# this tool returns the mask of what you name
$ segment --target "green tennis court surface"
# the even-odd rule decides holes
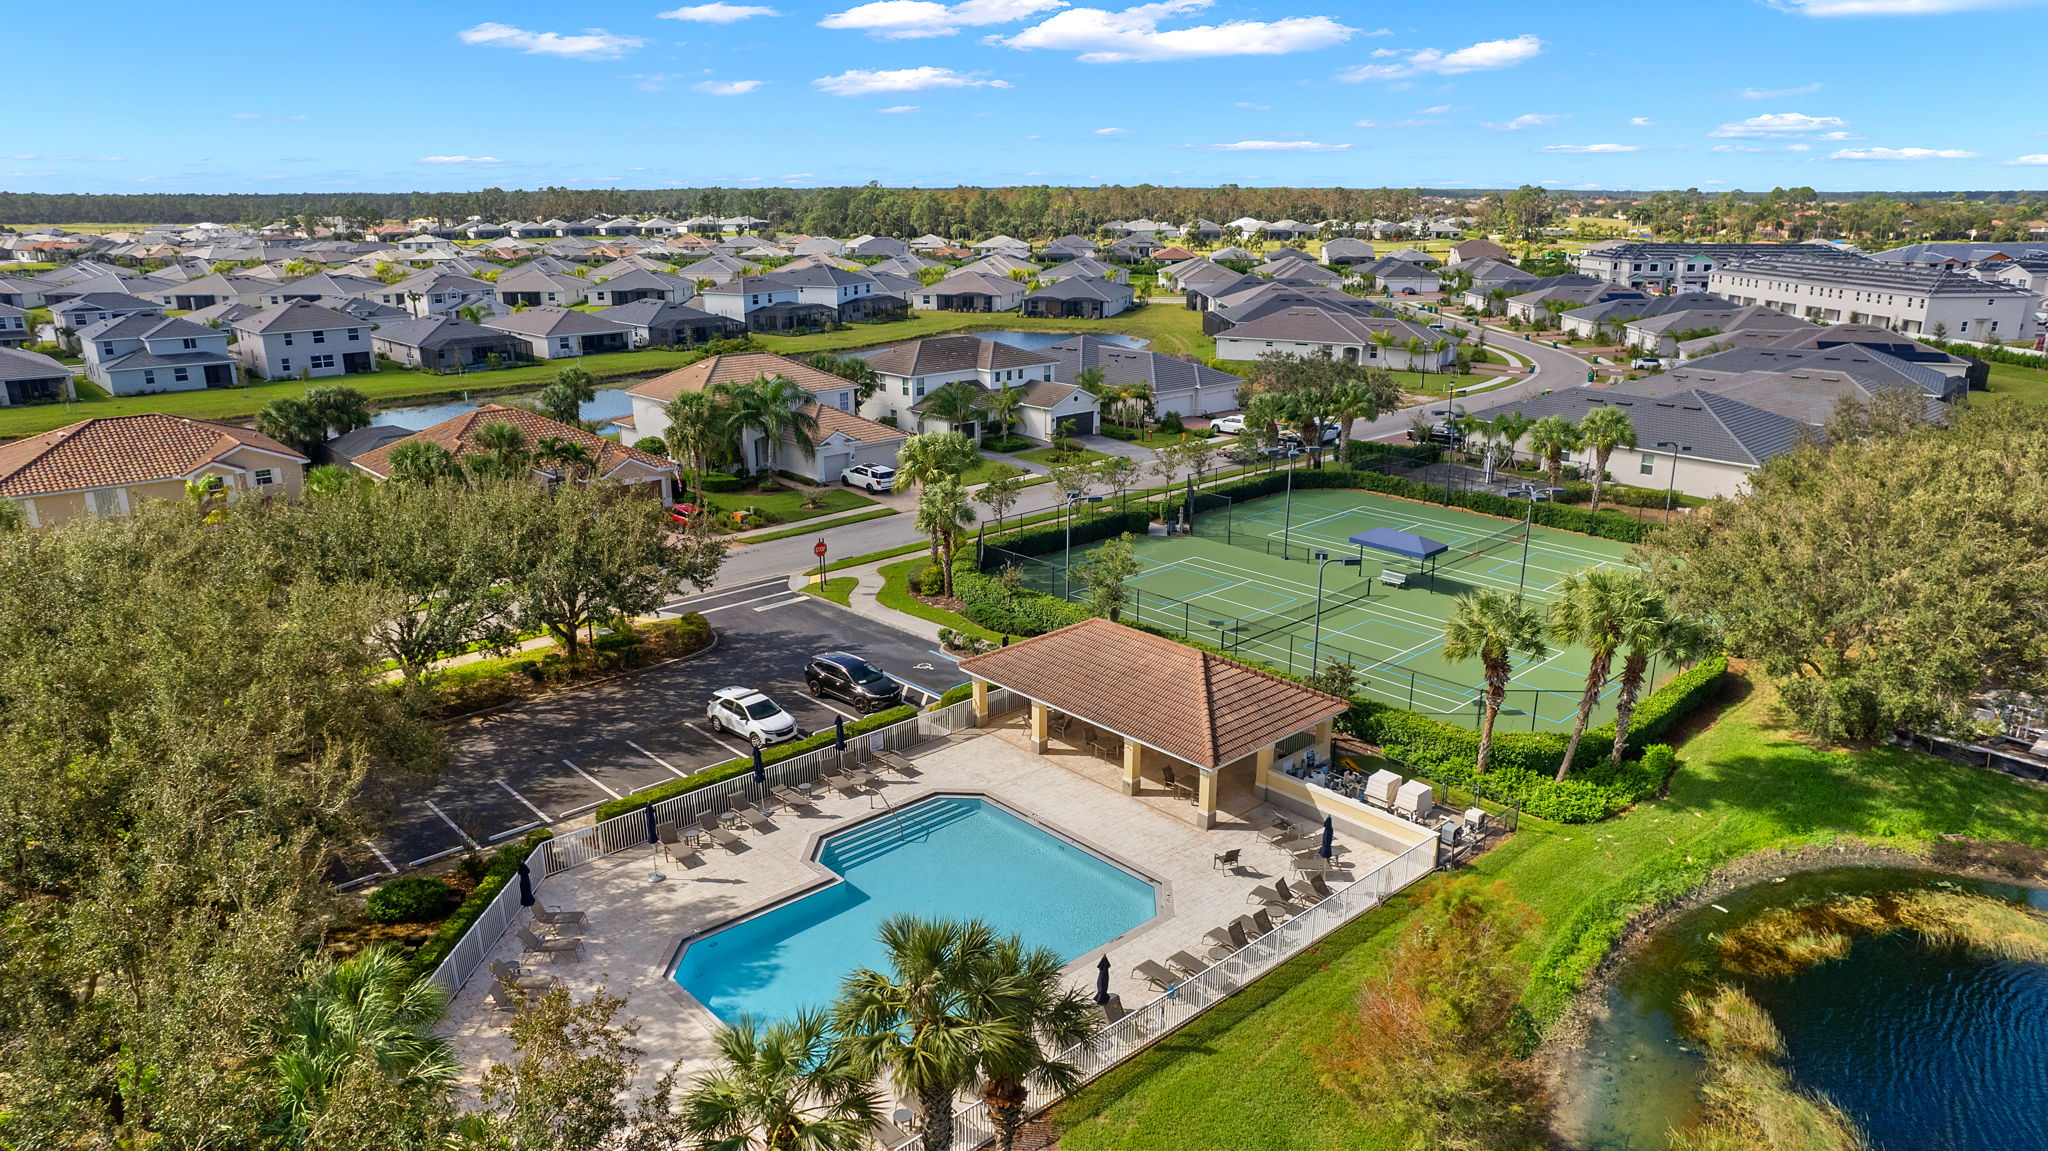
[[[1449,721],[1477,726],[1483,678],[1476,660],[1453,664],[1441,657],[1442,626],[1455,596],[1482,587],[1523,592],[1533,603],[1548,603],[1563,576],[1585,568],[1626,563],[1627,545],[1536,526],[1524,542],[1522,525],[1454,509],[1403,501],[1364,492],[1320,489],[1270,497],[1196,514],[1195,535],[1136,539],[1142,571],[1127,584],[1133,593],[1124,618],[1174,631],[1277,668],[1301,674],[1335,658],[1359,669],[1362,694]],[[1582,690],[1589,657],[1583,648],[1567,648],[1533,664],[1519,659],[1500,722],[1500,730],[1568,729]],[[1349,537],[1375,527],[1412,532],[1449,545],[1434,566],[1353,544]],[[1363,556],[1361,567],[1323,566],[1320,624],[1317,617],[1318,549],[1335,559]],[[1058,593],[1060,556],[1040,576]],[[1611,684],[1592,722],[1611,718]],[[1383,571],[1403,576],[1406,587],[1382,583]]]

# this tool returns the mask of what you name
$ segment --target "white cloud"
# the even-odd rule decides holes
[[[657,13],[657,18],[716,24],[728,24],[755,17],[771,17],[781,15],[778,11],[769,7],[714,2],[677,8],[669,11]]]
[[[1440,115],[1447,114],[1455,110],[1454,105],[1446,104],[1434,106],[1429,108],[1420,109],[1418,114],[1427,116],[1432,115]]]
[[[1815,136],[1814,140],[1829,142],[1841,142],[1862,140],[1868,138],[1863,135],[1846,131],[1830,131]]]
[[[1899,148],[1873,147],[1860,149],[1841,149],[1829,154],[1829,159],[1856,160],[1977,159],[1978,153],[1957,149]]]
[[[1430,118],[1410,118],[1388,122],[1369,120],[1359,120],[1354,122],[1355,126],[1363,128],[1414,128],[1434,126],[1442,124],[1442,120]]]
[[[887,70],[853,70],[812,80],[813,85],[830,94],[840,96],[855,96],[884,93],[909,92],[976,87],[1010,88],[1007,81],[979,78],[979,74],[958,72],[952,69],[932,66],[914,68]]]
[[[929,0],[874,0],[822,18],[818,25],[825,28],[863,31],[879,39],[913,39],[955,35],[963,27],[1014,22],[1036,14],[1066,6],[1066,0],[970,0],[950,5]]]
[[[1239,108],[1257,110],[1272,110],[1274,105],[1239,101],[1234,105]]]
[[[1130,134],[1130,130],[1116,127],[1107,127],[1094,130],[1093,134],[1100,136],[1118,136]]]
[[[1168,60],[1247,55],[1278,55],[1324,48],[1345,42],[1360,31],[1323,16],[1288,17],[1272,21],[1231,20],[1218,24],[1161,30],[1160,21],[1207,8],[1213,0],[1161,0],[1117,11],[1097,8],[1070,8],[1012,36],[989,41],[1015,49],[1046,49],[1076,51],[1080,61],[1091,63]]]
[[[2008,165],[2029,166],[2048,165],[2048,153],[2036,153],[2017,157],[2007,162]]]
[[[492,46],[515,49],[525,53],[584,59],[615,59],[647,43],[643,38],[613,34],[603,29],[588,29],[580,34],[567,35],[553,32],[536,32],[497,22],[484,22],[459,32],[457,37],[465,44]]]
[[[1805,152],[1811,150],[1811,145],[1804,143],[1789,143],[1791,144],[1762,146],[1756,145],[1722,144],[1712,146],[1708,151],[1716,153],[1738,153],[1755,154],[1785,152]]]
[[[1599,144],[1577,145],[1558,144],[1541,147],[1536,151],[1555,154],[1603,154],[1637,152],[1644,146],[1607,143]]]
[[[1955,12],[2016,6],[2029,0],[1769,0],[1772,6],[1788,12],[1815,17],[1902,15],[1937,15]]]
[[[1397,79],[1423,74],[1451,75],[1509,67],[1540,55],[1545,42],[1531,33],[1512,38],[1480,42],[1448,53],[1434,48],[1413,51],[1398,63],[1363,65],[1340,72],[1337,79],[1348,82]],[[1399,54],[1379,49],[1374,56],[1394,56]]]
[[[1847,122],[1839,117],[1814,116],[1798,113],[1767,113],[1723,125],[1708,134],[1713,138],[1762,138],[1844,128]]]
[[[1739,98],[1753,100],[1777,99],[1817,92],[1823,87],[1819,81],[1802,86],[1782,89],[1763,89],[1747,86],[1736,93]]]
[[[1521,115],[1507,121],[1482,123],[1482,127],[1500,131],[1518,131],[1555,127],[1564,117],[1557,114],[1540,114],[1530,113]]]
[[[920,105],[897,105],[876,110],[876,114],[886,114],[890,115],[914,113],[920,110]]]
[[[1233,143],[1217,144],[1203,146],[1197,150],[1217,152],[1262,151],[1283,152],[1328,152],[1350,149],[1351,144],[1331,144],[1312,141],[1281,141],[1247,140]]]
[[[753,79],[728,81],[703,81],[692,85],[693,90],[713,95],[726,96],[751,93],[761,87],[766,81]]]
[[[1635,127],[1645,127],[1654,126],[1654,122],[1646,117],[1633,117],[1627,122],[1628,126]]]
[[[813,174],[807,173],[786,174],[782,179],[791,181],[811,179],[814,178]]]
[[[501,159],[487,156],[447,155],[424,156],[415,162],[423,164],[472,164],[491,165],[505,163]]]

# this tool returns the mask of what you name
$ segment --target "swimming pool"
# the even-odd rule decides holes
[[[856,966],[883,968],[884,954],[875,936],[882,920],[905,912],[933,918],[976,918],[1072,961],[1156,915],[1157,888],[1142,878],[981,798],[944,796],[926,799],[823,839],[817,861],[841,877],[840,881],[687,944],[673,976],[678,983],[721,1019],[732,1023],[743,1013],[771,1019],[788,1017],[804,1005],[828,1005],[844,976]]]

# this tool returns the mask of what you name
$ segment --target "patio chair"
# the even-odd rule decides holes
[[[701,865],[702,859],[695,849],[683,842],[673,823],[662,823],[657,826],[657,836],[663,853],[679,866],[692,867]]]
[[[1054,712],[1049,718],[1049,729],[1052,735],[1062,738],[1065,738],[1072,721],[1072,716],[1062,712]]]
[[[1252,927],[1247,929],[1249,934],[1259,938],[1270,934],[1277,929],[1268,910],[1262,907],[1252,913],[1247,918],[1251,921]]]
[[[524,953],[547,954],[551,960],[558,960],[564,953],[574,959],[581,944],[580,939],[561,937],[543,939],[529,928],[522,926],[517,929],[517,935],[523,945]]]
[[[536,921],[558,929],[563,927],[583,924],[585,920],[585,912],[581,910],[570,910],[552,909],[537,903],[533,909],[533,915]]]
[[[1129,1014],[1117,994],[1111,994],[1106,1001],[1096,1005],[1102,1019],[1104,1026],[1112,1026]]]
[[[1241,853],[1241,849],[1232,849],[1213,855],[1212,867],[1219,870],[1230,871],[1234,870],[1239,866]]]
[[[1324,859],[1317,851],[1311,850],[1294,851],[1291,860],[1291,867],[1298,873],[1305,877],[1317,875],[1335,866],[1334,861]]]
[[[873,807],[874,793],[871,785],[860,780],[848,778],[838,780],[833,783],[833,789],[846,798],[854,798],[864,794],[868,796],[871,808]]]
[[[737,814],[740,820],[756,831],[768,831],[773,830],[773,826],[765,812],[754,806],[738,810]]]
[[[1250,939],[1242,925],[1243,921],[1241,918],[1224,927],[1213,930],[1207,937],[1213,944],[1208,956],[1213,960],[1220,960],[1250,945]]]
[[[811,797],[793,787],[787,786],[771,788],[769,794],[786,810],[792,810],[797,807],[806,805],[811,802]]]
[[[1301,838],[1303,834],[1300,829],[1288,821],[1276,819],[1272,825],[1258,833],[1267,844],[1277,845]]]
[[[696,829],[691,834],[692,840],[700,844],[710,839],[713,831],[722,829],[719,814],[708,810],[700,819]]]
[[[516,989],[501,979],[494,981],[488,992],[488,996],[492,1006],[500,1010],[516,1012],[521,1010],[523,1006]]]
[[[717,845],[725,848],[729,851],[736,852],[740,849],[742,838],[739,834],[726,828],[715,827],[707,827],[704,831],[704,835]]]
[[[1167,965],[1187,978],[1191,979],[1197,976],[1210,965],[1183,950],[1173,953],[1166,961]]]
[[[908,759],[898,753],[887,751],[877,751],[869,762],[904,779],[918,778],[922,773]]]
[[[1132,973],[1157,989],[1163,991],[1180,982],[1180,977],[1156,961],[1146,960],[1138,963],[1132,969]]]
[[[1325,879],[1322,872],[1315,872],[1308,877],[1308,883],[1311,891],[1317,901],[1332,896],[1334,892]]]
[[[499,981],[511,987],[526,991],[545,991],[559,984],[559,980],[552,977],[536,975],[526,971],[517,962],[492,960],[487,965],[489,972]]]

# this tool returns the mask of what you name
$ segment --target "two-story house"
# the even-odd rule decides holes
[[[604,307],[622,305],[641,300],[652,299],[682,303],[693,299],[696,294],[695,282],[692,278],[667,272],[642,268],[626,268],[606,277],[592,276],[586,293],[588,304]]]
[[[0,347],[17,347],[28,342],[31,334],[26,319],[27,312],[22,308],[0,303]]]
[[[956,429],[978,437],[982,421],[951,425],[925,419],[922,409],[929,395],[944,385],[965,381],[989,391],[1011,388],[1026,388],[1016,431],[1034,440],[1051,441],[1062,424],[1075,434],[1093,434],[1100,410],[1094,396],[1077,386],[1054,381],[1058,357],[972,336],[922,338],[868,357],[881,385],[862,406],[862,414],[874,419],[893,418],[898,427],[917,432]]]
[[[111,394],[118,396],[236,386],[235,359],[225,332],[181,319],[154,315],[135,315],[102,321],[77,333],[88,377]]]
[[[576,276],[529,265],[503,272],[493,284],[499,300],[509,306],[565,306],[586,302],[589,282]]]
[[[296,301],[280,306],[266,308],[231,324],[236,336],[234,350],[243,370],[266,380],[321,377],[374,370],[369,324],[315,304]]]
[[[427,270],[393,284],[380,286],[366,297],[377,303],[404,310],[416,318],[455,313],[466,307],[494,304],[497,300],[495,286],[489,282],[440,270]]]
[[[137,315],[162,316],[163,308],[153,301],[123,294],[94,292],[82,295],[51,306],[50,311],[55,325],[61,330],[68,329],[74,336],[64,341],[68,346],[75,340],[75,333],[108,319]]]
[[[823,264],[801,267],[786,267],[775,272],[776,279],[796,286],[798,303],[832,307],[839,322],[849,322],[908,312],[909,304],[903,297],[886,292],[874,276],[865,271],[847,270]]]
[[[669,427],[665,406],[683,392],[699,392],[724,384],[745,384],[759,378],[790,380],[813,397],[801,407],[818,421],[818,432],[813,438],[815,456],[807,458],[786,435],[773,452],[775,466],[816,482],[836,482],[852,465],[867,464],[894,466],[905,432],[857,415],[859,385],[800,361],[771,353],[740,353],[712,357],[628,387],[635,431],[642,436],[662,436]],[[769,459],[764,436],[748,431],[741,446],[742,463],[749,471],[765,467]]]
[[[743,321],[751,331],[779,331],[818,326],[839,319],[836,305],[808,303],[801,298],[803,285],[779,275],[739,277],[706,289],[696,300],[696,305],[707,312]]]

